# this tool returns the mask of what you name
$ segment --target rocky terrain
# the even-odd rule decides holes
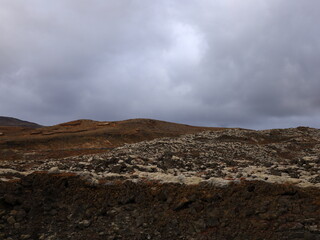
[[[14,121],[10,121],[10,127],[7,122],[0,119],[0,161],[5,160],[22,160],[27,161],[37,159],[45,159],[52,158],[57,159],[69,156],[78,156],[96,153],[101,153],[110,151],[110,149],[121,146],[126,143],[133,143],[163,137],[176,137],[184,134],[200,132],[206,130],[219,130],[220,128],[197,127],[149,119],[133,119],[122,121],[103,121],[79,120],[58,124],[53,126],[43,127],[35,129],[31,127],[21,127],[21,120]]]
[[[257,131],[240,129],[204,129],[200,132],[172,137],[156,138],[152,140],[123,144],[108,151],[93,154],[60,158],[31,158],[0,161],[0,239],[174,239],[306,239],[315,240],[320,239],[320,130],[304,127],[300,128]]]

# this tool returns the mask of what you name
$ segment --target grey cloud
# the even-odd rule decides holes
[[[204,103],[214,107],[224,105],[226,111],[233,111],[234,108],[243,110],[242,118],[246,118],[249,124],[251,119],[254,121],[260,118],[276,117],[283,118],[294,116],[312,115],[316,112],[319,113],[319,107],[317,103],[319,98],[319,76],[315,66],[319,64],[318,55],[319,51],[318,32],[314,27],[318,17],[317,10],[320,4],[313,0],[305,4],[297,1],[290,2],[286,1],[259,1],[264,3],[263,7],[255,9],[251,12],[233,11],[229,9],[217,19],[213,14],[205,19],[205,23],[214,22],[214,24],[202,24],[209,47],[203,65],[205,76],[199,79],[203,82],[194,84],[196,98],[202,99]],[[248,7],[254,2],[245,0],[241,7]],[[239,121],[236,111],[234,122]],[[224,28],[219,27],[214,30],[213,26],[223,26]],[[238,7],[234,0],[234,8]]]
[[[79,118],[88,118],[100,120],[116,120],[138,117],[147,117],[199,125],[248,127],[253,128],[288,127],[300,125],[319,127],[320,110],[319,79],[320,47],[318,24],[320,4],[315,0],[304,2],[297,0],[251,0],[187,1],[166,0],[161,2],[120,0],[87,2],[83,0],[53,1],[47,2],[32,0],[27,2],[20,0],[15,1],[1,0],[0,8],[0,115],[8,115],[47,124],[52,124]]]

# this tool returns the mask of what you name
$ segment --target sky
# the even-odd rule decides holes
[[[0,115],[13,117],[48,125],[79,119],[87,119],[111,121],[135,118],[149,118],[194,125],[228,127],[240,127],[253,129],[284,128],[303,126],[320,128],[320,20],[320,0],[314,0],[165,0],[158,1],[142,0],[0,0]]]

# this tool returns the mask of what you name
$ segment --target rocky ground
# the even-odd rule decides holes
[[[320,239],[320,130],[303,127],[292,129],[255,131],[251,130],[231,129],[216,131],[208,131],[171,138],[164,138],[125,145],[103,153],[57,159],[45,159],[6,161],[0,161],[0,233],[0,239],[173,239]]]
[[[36,128],[28,127],[20,127],[24,121],[16,122],[6,118],[6,122],[2,121],[0,116],[0,161],[7,161],[22,160],[26,162],[45,159],[58,159],[73,156],[79,156],[98,153],[109,152],[111,148],[122,146],[126,143],[134,143],[164,137],[177,137],[186,134],[201,132],[205,130],[219,130],[222,128],[198,127],[150,119],[132,119],[121,121],[106,121],[78,120],[45,127]],[[12,126],[3,126],[2,124],[8,124],[8,120]]]

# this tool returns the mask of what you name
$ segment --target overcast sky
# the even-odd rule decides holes
[[[302,125],[320,128],[320,0],[163,0],[159,1],[139,0],[0,0],[0,115],[14,117],[47,125],[78,119],[111,120],[121,120],[131,118],[150,118],[196,125],[238,127],[257,129],[293,127]]]

